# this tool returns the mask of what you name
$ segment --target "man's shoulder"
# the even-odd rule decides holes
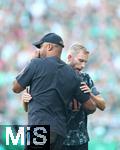
[[[41,66],[39,65],[41,64],[42,65],[47,63],[48,65],[48,58],[33,58],[32,60],[31,58],[31,63],[37,65]]]
[[[36,63],[41,62],[45,60],[45,58],[35,58],[31,59],[31,61],[32,62]]]
[[[80,81],[79,75],[70,65],[66,64],[65,67],[66,73],[67,73],[72,77],[74,77],[74,81],[78,81],[76,82]],[[72,81],[71,80],[71,82],[72,82]]]

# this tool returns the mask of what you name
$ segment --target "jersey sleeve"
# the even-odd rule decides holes
[[[29,86],[34,75],[35,71],[35,64],[34,60],[31,60],[27,66],[20,72],[16,78],[17,82],[24,88],[27,86]]]

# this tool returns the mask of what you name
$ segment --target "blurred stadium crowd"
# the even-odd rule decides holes
[[[27,122],[26,115],[22,107],[22,103],[20,99],[20,95],[14,94],[11,89],[13,80],[18,72],[22,69],[31,58],[33,54],[35,49],[32,45],[32,42],[36,41],[44,34],[48,32],[55,32],[61,35],[65,42],[65,48],[62,55],[62,59],[66,61],[66,56],[68,47],[74,42],[79,41],[90,51],[91,55],[89,60],[85,71],[87,71],[95,82],[96,85],[101,94],[106,100],[106,110],[103,112],[98,111],[94,114],[89,117],[89,131],[91,139],[91,144],[93,140],[94,148],[90,148],[94,150],[96,144],[99,148],[101,145],[101,150],[106,150],[104,145],[110,146],[108,150],[118,150],[114,147],[120,147],[120,90],[120,35],[120,1],[118,0],[57,0],[0,0],[0,124],[24,124]],[[100,142],[102,143],[100,146]]]

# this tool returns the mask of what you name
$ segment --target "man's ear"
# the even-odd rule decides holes
[[[67,57],[68,61],[69,62],[70,62],[72,58],[72,55],[70,54],[69,53]]]
[[[48,44],[47,47],[48,51],[51,51],[53,47],[52,44]]]

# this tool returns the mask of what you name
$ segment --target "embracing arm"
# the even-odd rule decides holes
[[[84,108],[86,112],[92,113],[95,112],[96,108],[96,103],[90,98],[90,94],[88,93],[83,93],[85,92],[81,91],[81,88],[78,88],[77,92],[76,93],[78,94],[75,95],[75,99],[79,101],[83,106],[83,108]]]
[[[90,96],[92,100],[96,103],[97,108],[98,108],[103,111],[105,108],[105,101],[100,95],[96,95],[96,96],[91,93],[90,92]]]
[[[36,59],[32,59],[22,70],[17,76],[13,83],[13,87],[12,88],[13,92],[18,93],[22,92],[25,88],[31,84],[32,79],[33,79],[36,68]]]
[[[24,89],[18,82],[16,79],[13,83],[13,85],[12,89],[14,93],[19,93],[23,91]]]
[[[103,111],[105,108],[105,100],[99,95],[94,95],[88,85],[84,82],[83,81],[83,85],[80,87],[83,92],[86,93],[90,93],[90,97],[92,100],[93,101],[96,103],[96,107],[101,110]]]
[[[22,87],[21,86],[17,81],[16,79],[13,83],[13,89],[12,87],[13,92],[18,93],[19,93],[25,89]],[[25,97],[27,96],[23,93],[22,98],[23,106],[25,111],[27,112],[28,110],[28,103],[26,99],[29,99]],[[27,91],[26,93],[28,94]]]
[[[96,103],[90,98],[89,100],[82,104],[82,105],[84,109],[87,114],[91,114],[95,112],[96,110]]]
[[[22,95],[22,98],[23,106],[26,113],[28,110],[28,105],[29,101],[33,98],[32,97],[27,91],[26,89]]]

